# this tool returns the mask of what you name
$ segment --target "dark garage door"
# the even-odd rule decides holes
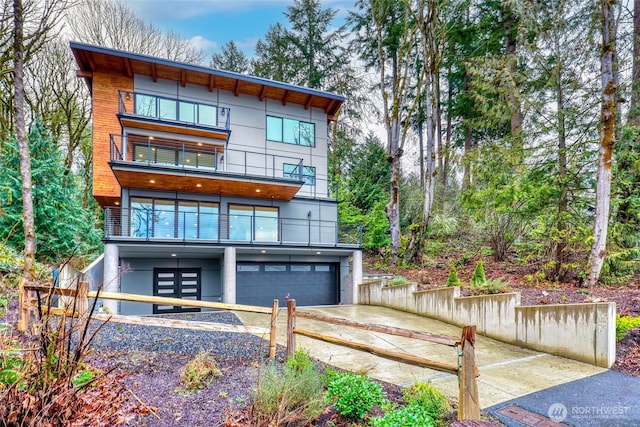
[[[237,303],[261,306],[271,306],[274,299],[279,299],[280,306],[286,304],[286,296],[296,300],[297,305],[330,305],[338,303],[337,265],[328,263],[237,263]]]

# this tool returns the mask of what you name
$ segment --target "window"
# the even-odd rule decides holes
[[[271,141],[281,142],[298,145],[315,147],[315,124],[291,119],[267,116],[266,128],[267,139]]]
[[[278,208],[253,206],[235,205],[229,205],[229,239],[237,241],[278,241]]]
[[[316,181],[316,174],[315,167],[309,166],[302,166],[302,176],[300,176],[301,170],[299,165],[289,164],[285,163],[283,166],[283,176],[286,178],[300,179],[304,181],[307,185],[315,185]]]
[[[203,239],[218,240],[218,204],[214,203],[191,201],[179,201],[163,199],[139,198],[131,198],[131,237],[153,238]]]

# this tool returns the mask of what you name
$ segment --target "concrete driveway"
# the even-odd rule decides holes
[[[602,373],[607,370],[595,366],[510,345],[478,335],[476,345],[476,360],[480,373],[478,384],[481,407],[486,408],[549,388]],[[325,363],[351,371],[366,371],[369,376],[402,386],[406,386],[418,381],[431,383],[450,397],[458,398],[458,384],[456,376],[429,369],[420,368],[385,359],[366,353],[297,335],[297,346],[309,350],[311,355]],[[401,351],[449,364],[457,364],[456,350],[447,346],[424,342],[297,318],[297,327],[341,338],[365,343],[390,350]],[[435,320],[383,307],[354,305],[344,306],[305,307],[300,310],[367,323],[375,323],[451,336],[460,338],[461,328]],[[264,327],[268,333],[270,318],[265,315],[235,312],[245,325]],[[281,309],[278,316],[277,339],[279,344],[286,345],[286,309]]]

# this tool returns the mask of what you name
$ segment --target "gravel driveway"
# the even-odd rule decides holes
[[[115,367],[118,371],[130,373],[125,379],[126,386],[143,402],[156,412],[136,421],[134,425],[153,426],[222,426],[226,415],[246,405],[250,398],[255,379],[268,355],[269,342],[251,334],[237,333],[196,331],[163,327],[154,327],[112,323],[106,323],[92,341],[92,352],[88,359],[93,365],[105,369]],[[195,393],[187,393],[179,381],[181,368],[201,350],[205,350],[214,355],[223,374],[206,388]],[[207,312],[176,315],[169,315],[173,319],[182,319],[231,324],[242,324],[231,312]],[[284,360],[284,349],[279,349],[278,360]]]

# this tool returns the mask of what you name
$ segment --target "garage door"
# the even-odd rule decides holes
[[[263,306],[271,306],[274,299],[279,299],[280,305],[286,304],[286,296],[296,300],[297,305],[330,305],[338,303],[338,291],[337,268],[336,264],[324,263],[237,263],[237,286],[236,295],[238,304],[243,304]]]

